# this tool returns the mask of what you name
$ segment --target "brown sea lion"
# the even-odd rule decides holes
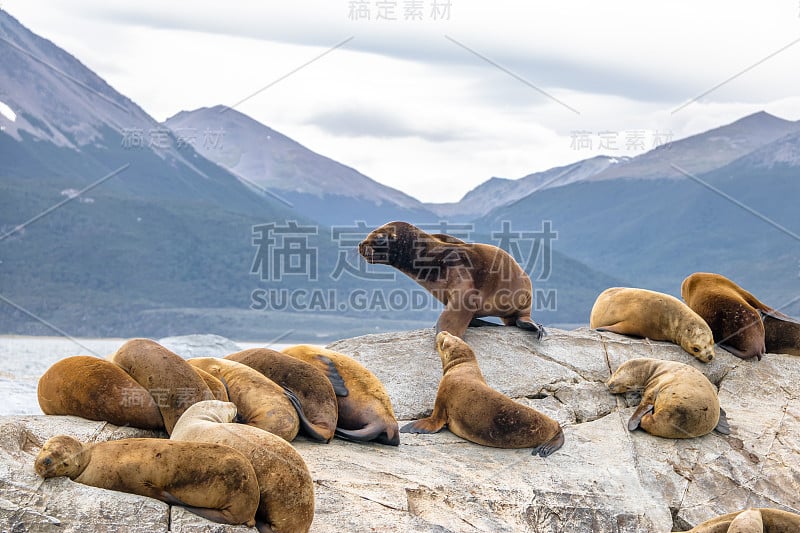
[[[499,316],[505,325],[512,325],[535,332],[540,340],[545,329],[531,319],[532,287],[530,279],[509,253],[489,244],[467,243],[448,235],[427,233],[408,223],[395,221],[375,229],[359,245],[359,252],[369,263],[393,266],[421,285],[446,306],[437,322],[436,331],[447,331],[461,338],[469,325],[484,325],[488,323],[476,319],[480,317]]]
[[[400,431],[407,433],[436,433],[446,426],[453,433],[463,438],[481,445],[504,448],[533,448],[533,453],[545,457],[559,449],[564,443],[564,434],[558,422],[534,409],[518,403],[488,386],[483,377],[473,351],[465,341],[443,330],[436,336],[436,343],[443,367],[443,376],[440,382],[432,414],[428,417],[405,425]]]
[[[625,362],[613,373],[606,384],[613,395],[635,390],[643,390],[641,402],[629,420],[628,429],[632,431],[640,426],[649,433],[666,438],[691,438],[704,435],[716,429],[720,433],[726,434],[730,432],[725,413],[720,407],[715,387],[700,371],[684,363],[647,358],[637,358]]]
[[[338,407],[338,417],[335,435],[341,438],[354,441],[375,441],[379,443],[395,446],[399,445],[399,437],[398,426],[389,396],[379,379],[362,365],[350,357],[324,348],[308,345],[298,345],[284,349],[283,353],[311,364],[323,372],[330,380],[336,394]]]
[[[311,438],[319,441],[328,442],[333,438],[338,420],[338,406],[335,392],[328,378],[317,368],[311,364],[283,353],[265,348],[254,348],[230,354],[224,358],[248,365],[293,394],[288,397],[296,407],[302,430]]]
[[[765,345],[767,353],[777,353],[795,355],[800,355],[800,322],[782,313],[775,311],[768,311],[761,310],[765,333]]]
[[[723,276],[711,273],[694,273],[686,278],[682,284],[681,293],[688,306],[703,318],[710,326],[717,344],[739,358],[746,359],[757,357],[759,361],[766,351],[764,328],[759,310],[773,311],[748,292]]]
[[[260,501],[256,515],[256,522],[267,524],[274,533],[304,533],[308,531],[314,516],[314,494],[313,481],[304,460],[293,447],[280,437],[252,426],[232,423],[238,411],[233,403],[216,401],[202,401],[186,410],[176,425],[170,439],[180,441],[205,442],[230,446],[240,452],[250,460],[255,470],[260,490]]]
[[[197,367],[192,367],[196,373],[200,376],[209,388],[211,392],[213,399],[225,402],[229,401],[226,384],[212,375]]]
[[[56,436],[46,442],[35,459],[35,472],[45,478],[64,476],[82,484],[155,498],[169,504],[185,506],[189,511],[215,522],[253,526],[259,501],[259,489],[255,471],[246,457],[231,447],[214,444],[175,442],[164,439],[149,439],[139,438],[84,444],[70,436]]]
[[[213,395],[205,382],[183,358],[154,341],[147,339],[132,339],[121,346],[109,359],[118,365],[151,394],[161,413],[167,433],[171,433],[173,426],[185,409],[198,401],[213,399]]]
[[[714,356],[714,335],[705,320],[678,299],[670,295],[643,289],[617,287],[605,290],[597,298],[590,315],[590,328],[626,335],[632,335],[657,340],[670,341],[681,346],[688,353],[703,362],[710,362]]]
[[[236,405],[242,422],[272,433],[288,441],[294,440],[299,430],[299,419],[294,406],[285,393],[284,389],[257,371],[243,364],[230,360],[208,357],[189,359],[187,363],[208,373],[226,383],[230,401]]]
[[[130,426],[145,429],[164,429],[164,424],[160,411],[150,394],[120,367],[106,360],[91,356],[76,356],[63,359],[52,365],[39,379],[37,393],[38,401],[43,413],[50,415],[75,415],[91,420],[106,421],[119,426]]]
[[[752,508],[719,516],[703,522],[685,533],[795,533],[800,532],[800,514],[785,511],[773,508]]]

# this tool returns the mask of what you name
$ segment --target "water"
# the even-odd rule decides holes
[[[72,339],[61,337],[45,337],[0,335],[0,415],[13,415],[42,414],[38,404],[36,391],[39,377],[54,363],[64,358],[77,355],[91,355],[106,357],[116,351],[127,339],[116,338]],[[243,349],[264,346],[264,343],[252,342],[236,342]],[[280,350],[294,344],[273,344],[270,348]]]

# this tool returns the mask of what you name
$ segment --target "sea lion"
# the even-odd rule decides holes
[[[362,365],[350,357],[334,351],[311,345],[298,345],[284,349],[283,353],[311,364],[323,372],[332,383],[337,399],[338,417],[335,435],[346,440],[357,441],[375,441],[382,444],[397,446],[400,441],[397,423],[389,396],[379,379]]]
[[[703,362],[709,363],[714,358],[714,335],[705,320],[678,299],[670,295],[643,289],[615,287],[605,290],[597,298],[591,312],[590,328],[626,335],[633,335],[650,339],[670,341],[681,346],[686,352]]]
[[[703,522],[685,533],[795,533],[800,531],[800,515],[774,508],[752,508],[719,516]]]
[[[259,489],[255,471],[246,457],[231,447],[216,444],[175,442],[164,439],[137,438],[84,444],[72,437],[63,435],[50,438],[41,449],[35,460],[35,471],[44,478],[67,476],[74,481],[91,486],[146,496],[174,505],[185,506],[189,511],[219,523],[255,525],[255,515],[259,500]]]
[[[147,339],[132,339],[123,344],[109,359],[118,365],[151,394],[161,413],[167,433],[171,433],[173,426],[185,409],[198,401],[213,399],[213,395],[204,381],[183,358],[154,341]]]
[[[773,311],[751,294],[723,276],[711,273],[693,273],[682,282],[681,293],[688,306],[703,318],[710,326],[717,344],[739,358],[748,359],[756,356],[759,361],[766,351],[764,327],[759,310]]]
[[[481,445],[504,448],[533,448],[533,453],[545,458],[561,447],[565,441],[563,431],[558,422],[534,409],[518,403],[487,385],[480,370],[474,353],[467,342],[443,330],[435,338],[443,369],[443,376],[440,382],[432,414],[428,417],[405,425],[400,431],[406,433],[436,433],[446,425],[451,432],[463,438]]]
[[[461,338],[469,325],[485,325],[489,323],[475,319],[479,317],[499,316],[505,325],[512,325],[535,332],[540,340],[545,329],[531,319],[532,289],[530,278],[511,256],[500,248],[487,244],[467,243],[446,234],[429,234],[408,223],[396,221],[384,225],[371,232],[359,245],[359,252],[368,263],[389,265],[399,270],[421,285],[446,306],[436,323],[436,332],[447,331]]]
[[[295,405],[303,432],[314,440],[329,442],[334,436],[338,418],[338,406],[335,392],[331,383],[321,371],[311,364],[283,353],[265,348],[255,348],[233,353],[224,358],[244,364],[259,372],[293,394],[290,399]]]
[[[106,421],[119,426],[130,426],[144,429],[163,430],[164,424],[160,411],[150,394],[120,367],[106,360],[91,356],[73,356],[61,360],[52,365],[39,379],[37,391],[38,401],[43,413],[49,415],[75,415],[91,420]]]
[[[628,428],[631,432],[640,426],[649,433],[666,438],[691,438],[704,435],[716,429],[720,433],[726,434],[730,432],[724,411],[720,407],[715,386],[698,370],[684,363],[647,358],[638,358],[627,361],[618,367],[606,384],[612,394],[619,394],[634,390],[643,390],[641,402],[629,420]]]
[[[767,353],[778,353],[794,355],[800,355],[800,323],[792,318],[782,313],[775,311],[768,312],[761,310],[765,334],[765,346]]]
[[[213,399],[225,402],[229,401],[226,384],[219,379],[206,372],[198,367],[192,367],[195,372],[201,377],[209,388]]]
[[[238,411],[233,403],[216,401],[202,401],[186,410],[176,425],[170,439],[180,441],[205,442],[226,445],[236,449],[249,459],[254,467],[260,490],[260,501],[256,515],[257,523],[266,523],[274,533],[304,533],[308,531],[314,516],[314,494],[313,481],[304,460],[293,447],[280,437],[252,426],[232,423]]]
[[[208,373],[226,383],[230,401],[236,405],[242,422],[277,435],[288,441],[293,440],[299,431],[299,419],[293,403],[289,399],[284,389],[257,371],[243,364],[230,360],[209,357],[189,359],[187,363]]]

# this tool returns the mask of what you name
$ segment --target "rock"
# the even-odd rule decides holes
[[[227,355],[241,350],[238,344],[227,338],[218,335],[208,334],[194,334],[196,335],[176,336],[163,338],[157,341],[165,347],[186,359],[196,357],[223,357]]]
[[[542,342],[517,328],[477,328],[466,333],[489,385],[521,402],[547,413],[565,426],[566,445],[545,460],[525,450],[492,449],[468,442],[446,431],[431,435],[402,434],[400,447],[352,443],[336,439],[327,445],[299,438],[293,443],[305,460],[315,481],[316,511],[312,532],[342,531],[421,532],[527,531],[544,532],[578,531],[661,532],[689,528],[711,517],[749,507],[776,507],[797,513],[800,501],[800,358],[769,353],[762,361],[742,361],[719,349],[711,365],[700,363],[675,345],[580,329],[572,332],[553,330]],[[154,500],[81,486],[66,479],[41,481],[32,471],[33,458],[42,442],[54,434],[67,433],[89,441],[151,434],[71,417],[0,417],[0,524],[11,524],[9,531],[80,531],[118,522],[132,531],[228,532],[254,531],[246,528],[212,524],[183,510]],[[731,436],[712,434],[689,440],[661,439],[641,431],[627,432],[626,425],[637,401],[609,394],[603,383],[623,361],[642,356],[679,361],[695,366],[720,387],[720,399],[731,425]],[[441,374],[432,329],[367,336],[335,342],[328,347],[354,357],[383,380],[401,423],[430,414]]]

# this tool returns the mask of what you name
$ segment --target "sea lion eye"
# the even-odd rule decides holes
[[[700,351],[698,347],[693,347],[692,349],[694,353],[698,353]]]
[[[387,236],[384,234],[380,234],[376,237],[374,242],[376,246],[386,246],[388,242]]]

